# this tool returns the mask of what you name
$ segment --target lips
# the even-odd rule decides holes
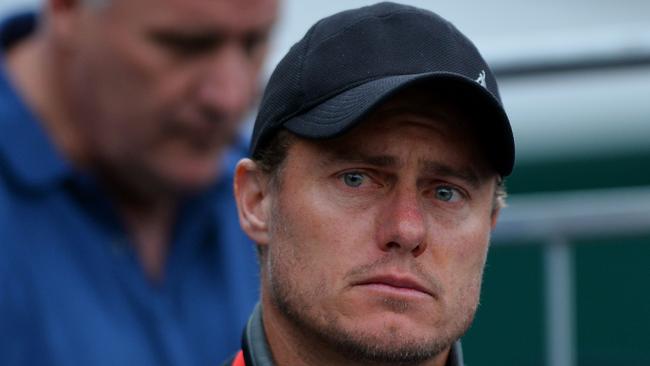
[[[355,286],[370,286],[380,288],[384,288],[388,291],[403,292],[407,293],[410,292],[425,294],[435,298],[434,292],[432,291],[420,281],[409,275],[377,275],[354,283]]]

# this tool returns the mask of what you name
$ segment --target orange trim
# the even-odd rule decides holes
[[[231,366],[246,366],[245,363],[244,354],[243,356],[243,351],[240,350],[235,357],[235,358]]]

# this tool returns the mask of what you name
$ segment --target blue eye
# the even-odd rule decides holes
[[[441,201],[448,202],[449,202],[453,201],[457,199],[459,193],[453,188],[446,186],[441,186],[436,188],[435,193],[435,198]]]
[[[343,180],[346,185],[352,187],[358,187],[362,185],[365,179],[364,175],[360,173],[345,173],[343,176]]]

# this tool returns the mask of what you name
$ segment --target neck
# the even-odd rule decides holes
[[[147,203],[131,201],[123,199],[118,199],[118,208],[121,213],[135,249],[147,277],[154,282],[158,282],[162,280],[171,240],[177,208],[176,201],[160,199]]]
[[[383,363],[358,361],[351,361],[348,355],[342,353],[323,341],[318,336],[311,334],[307,331],[298,329],[292,321],[278,311],[271,301],[263,293],[261,302],[262,306],[264,328],[267,340],[276,365],[281,366],[287,365],[298,366],[394,366],[410,366],[404,363]],[[431,359],[411,366],[442,366],[446,365],[449,353],[449,349]]]

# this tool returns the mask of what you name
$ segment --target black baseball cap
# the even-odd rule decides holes
[[[312,26],[304,37],[294,45],[276,67],[267,85],[253,131],[250,153],[253,157],[280,129],[284,128],[301,137],[311,139],[327,139],[343,134],[362,121],[369,113],[396,93],[415,84],[422,84],[439,93],[453,92],[461,106],[472,109],[473,120],[489,160],[501,176],[510,175],[514,164],[514,142],[509,121],[502,104],[495,79],[490,69],[472,42],[446,20],[430,11],[406,5],[384,2],[379,4],[341,12],[323,19]]]

